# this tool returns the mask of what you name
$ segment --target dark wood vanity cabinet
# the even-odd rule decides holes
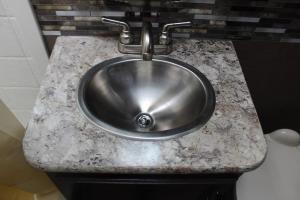
[[[128,175],[98,174],[66,173],[48,173],[48,175],[54,182],[63,194],[67,200],[139,200],[166,200],[170,199],[175,200],[236,200],[236,182],[240,174],[222,174],[180,175]]]

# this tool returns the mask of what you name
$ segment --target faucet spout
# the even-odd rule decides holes
[[[143,24],[141,37],[142,53],[143,60],[150,61],[148,60],[152,60],[153,52],[153,44],[152,31],[152,26],[150,22],[144,22]]]

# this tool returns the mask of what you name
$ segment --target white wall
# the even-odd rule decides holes
[[[41,81],[47,65],[48,57],[40,34],[39,29],[34,17],[30,4],[28,0],[0,0],[0,98],[10,109],[25,127],[30,117],[31,113],[39,87]]]

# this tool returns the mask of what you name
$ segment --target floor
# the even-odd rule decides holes
[[[14,187],[10,187],[2,185],[0,185],[0,200],[35,200],[34,198],[34,194],[24,191]]]
[[[0,185],[0,200],[65,200],[65,199],[57,190],[49,191],[48,193],[40,194],[36,194],[25,191],[20,189],[16,187],[11,187],[3,185]]]

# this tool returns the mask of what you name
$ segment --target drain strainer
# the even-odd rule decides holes
[[[137,125],[141,128],[148,128],[152,127],[153,123],[153,119],[150,115],[145,113],[143,113],[139,114],[136,118],[136,121]]]

